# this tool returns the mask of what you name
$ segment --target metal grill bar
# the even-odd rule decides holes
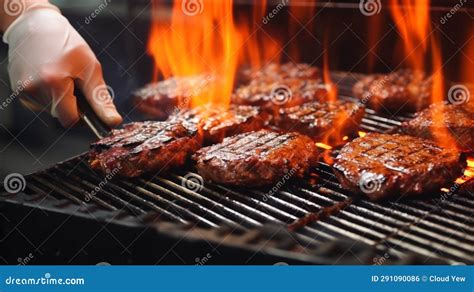
[[[249,230],[269,223],[284,224],[291,224],[310,214],[318,214],[351,198],[353,202],[338,212],[320,217],[294,232],[295,239],[304,247],[309,250],[322,243],[342,237],[365,243],[396,257],[413,252],[429,257],[444,259],[452,263],[459,262],[474,262],[474,206],[472,194],[453,194],[443,200],[440,193],[438,198],[416,199],[406,201],[375,203],[354,195],[343,189],[336,179],[330,166],[322,161],[314,171],[316,181],[296,180],[289,183],[270,196],[264,189],[252,190],[205,183],[202,187],[187,179],[189,175],[200,177],[192,172],[137,179],[113,179],[103,183],[104,179],[88,167],[84,159],[76,158],[43,172],[28,176],[28,187],[31,193],[46,195],[51,194],[59,198],[66,198],[77,204],[86,204],[84,196],[91,193],[90,202],[108,210],[125,210],[136,217],[152,211],[175,223],[195,224],[208,228],[228,227],[235,230]],[[383,117],[368,108],[363,121],[361,130],[383,132],[392,130],[410,117]],[[351,85],[342,81],[338,85],[344,90],[350,90]]]

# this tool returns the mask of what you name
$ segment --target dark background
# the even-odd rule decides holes
[[[288,10],[284,9],[266,25],[259,23],[260,29],[284,37],[288,54],[283,56],[284,60],[293,59],[289,51],[295,46],[301,53],[297,61],[303,61],[322,66],[323,38],[328,39],[328,53],[331,69],[358,72],[387,72],[402,66],[397,52],[400,40],[390,16],[387,1],[382,1],[382,12],[369,18],[360,13],[358,1],[319,1],[314,19],[307,27],[298,29],[296,33],[290,31]],[[88,24],[85,20],[103,1],[88,0],[90,1],[51,1],[61,7],[63,13],[91,46],[96,53],[103,66],[105,80],[114,90],[116,103],[126,122],[142,118],[131,110],[130,98],[131,92],[151,79],[152,67],[150,59],[146,53],[146,43],[148,32],[151,6],[148,0],[113,0]],[[49,166],[73,156],[87,151],[89,143],[96,139],[85,127],[79,127],[66,131],[46,113],[34,113],[23,107],[16,101],[0,112],[0,179],[12,172],[26,174]],[[443,58],[446,62],[444,68],[447,75],[452,81],[461,80],[460,68],[466,64],[474,65],[473,61],[466,58],[466,40],[474,37],[469,33],[474,24],[474,16],[473,3],[469,1],[444,24],[440,24],[440,19],[460,1],[433,1],[432,23],[442,43]],[[0,49],[0,101],[5,100],[11,94],[6,67],[8,62],[6,44],[1,44]],[[235,1],[238,5],[236,15],[245,16],[254,1]],[[295,1],[295,5],[307,5],[311,1]],[[163,17],[169,17],[169,11],[159,11]],[[368,35],[375,30],[380,31],[378,35]],[[281,1],[274,1],[277,5]]]

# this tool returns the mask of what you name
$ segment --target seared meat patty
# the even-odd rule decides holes
[[[169,115],[175,112],[177,108],[182,109],[188,108],[193,96],[197,96],[208,90],[210,82],[214,82],[214,78],[209,75],[197,75],[199,76],[181,77],[176,77],[167,79],[159,82],[151,83],[140,89],[134,92],[134,103],[137,109],[151,118],[161,120],[167,119]]]
[[[423,111],[418,113],[414,119],[403,123],[401,129],[406,134],[423,138],[435,140],[434,138],[443,140],[452,139],[455,141],[459,150],[465,152],[474,152],[474,104],[466,104],[456,105],[452,104],[436,103]]]
[[[262,129],[266,124],[268,119],[268,115],[260,110],[260,108],[251,106],[245,106],[231,105],[228,109],[218,106],[211,105],[213,106],[204,106],[186,110],[184,110],[170,117],[170,120],[173,120],[189,122],[195,124],[203,136],[205,142],[209,144],[221,142],[226,137],[238,134]]]
[[[281,80],[273,80],[263,81],[256,79],[251,81],[250,84],[242,86],[236,89],[232,97],[232,103],[242,105],[247,105],[258,106],[269,113],[277,114],[280,108],[297,106],[309,102],[322,99],[328,95],[328,89],[321,79],[312,79],[286,78]]]
[[[354,132],[358,129],[365,112],[365,107],[355,103],[344,101],[337,101],[333,102],[313,102],[294,107],[281,109],[278,118],[276,118],[276,126],[287,131],[295,131],[306,135],[316,140],[320,140],[335,135],[344,136]]]
[[[416,72],[407,69],[385,74],[378,74],[365,77],[354,85],[353,90],[354,95],[371,108],[380,112],[387,112],[393,114],[401,112],[415,112],[425,108],[430,105],[430,101],[432,86],[432,78],[427,78],[422,72]]]
[[[154,172],[167,170],[171,168],[184,165],[187,159],[201,147],[201,142],[197,130],[193,125],[180,122],[143,122],[125,125],[123,129],[113,130],[110,136],[106,137],[91,145],[90,158],[90,163],[92,168],[101,170],[105,173],[112,172],[127,177],[134,177],[146,172]]]
[[[248,68],[241,70],[239,78],[242,83],[248,83],[253,80],[266,81],[267,84],[271,80],[275,81],[279,80],[283,80],[287,78],[310,79],[319,79],[321,75],[319,68],[303,63],[289,63],[281,64],[275,63],[271,63],[266,65],[259,69]]]
[[[414,196],[432,192],[437,193],[443,187],[449,186],[458,177],[462,174],[464,165],[458,152],[441,148],[431,141],[409,136],[397,134],[393,135],[385,134],[369,133],[365,137],[359,138],[345,145],[335,159],[334,169],[340,182],[344,187],[357,193],[363,193],[373,200],[395,196],[399,197]]]
[[[316,165],[318,161],[318,151],[313,141],[308,137],[295,133],[279,133],[265,130],[241,134],[227,138],[221,143],[199,150],[194,156],[199,174],[206,180],[226,184],[244,186],[260,186],[273,184],[283,178],[302,177],[310,167]]]

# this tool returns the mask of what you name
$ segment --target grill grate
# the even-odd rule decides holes
[[[292,234],[302,247],[299,251],[305,253],[326,242],[342,238],[364,243],[399,259],[408,253],[415,253],[425,257],[444,260],[450,263],[474,263],[474,195],[468,192],[451,194],[447,197],[440,194],[426,198],[375,203],[344,190],[337,181],[329,165],[321,162],[312,174],[318,179],[294,180],[287,184],[270,196],[264,188],[260,190],[228,187],[209,183],[199,184],[200,177],[190,169],[183,173],[172,173],[166,176],[147,177],[134,179],[107,179],[89,168],[84,155],[57,165],[45,171],[28,176],[28,192],[38,194],[48,194],[60,199],[66,198],[77,204],[85,204],[90,201],[99,207],[110,211],[123,210],[137,217],[151,212],[158,213],[160,217],[176,223],[189,224],[211,229],[224,226],[236,231],[246,231],[271,223],[295,225],[306,219],[304,227],[298,229]],[[410,116],[391,118],[380,116],[368,109],[360,130],[383,132],[390,131]],[[337,79],[343,98],[348,98],[351,86],[351,81],[342,81]],[[334,208],[339,205],[345,208]]]

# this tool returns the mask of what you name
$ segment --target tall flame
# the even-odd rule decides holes
[[[187,76],[199,74],[209,74],[218,78],[209,85],[209,89],[198,96],[193,96],[192,103],[194,105],[209,103],[229,105],[239,58],[239,51],[243,43],[244,37],[235,25],[232,10],[232,0],[210,1],[200,1],[194,2],[182,0],[177,0],[173,2],[171,22],[161,21],[158,12],[166,10],[164,1],[152,0],[153,6],[152,16],[153,20],[147,49],[153,58],[156,67],[155,80],[161,75],[165,78],[173,76]]]
[[[465,83],[469,83],[470,85],[474,85],[474,38],[472,37],[474,34],[474,28],[471,28],[468,32],[467,38],[469,39],[465,49],[464,50],[463,49],[465,58],[464,56],[462,71],[462,78]],[[471,100],[470,98],[471,103],[473,102],[474,96],[470,96]],[[471,92],[471,95],[474,95],[474,92]]]
[[[430,0],[389,0],[392,7],[391,12],[404,43],[405,56],[411,67],[414,71],[423,71],[424,67],[424,57],[428,47],[429,41],[427,40],[430,27],[429,16],[429,12]]]
[[[446,100],[445,79],[443,75],[443,66],[441,49],[439,41],[435,32],[431,30],[429,10],[430,0],[391,0],[393,17],[403,40],[405,55],[405,60],[414,72],[415,76],[419,76],[423,79],[423,73],[427,73],[428,69],[426,57],[431,53],[431,76],[432,80],[431,97],[431,103],[441,103]],[[437,109],[432,111],[432,118],[434,125],[431,129],[432,135],[440,146],[447,148],[457,148],[456,143],[450,132],[446,127],[444,122],[445,112],[443,106],[438,106]],[[418,81],[414,80],[415,84]]]

